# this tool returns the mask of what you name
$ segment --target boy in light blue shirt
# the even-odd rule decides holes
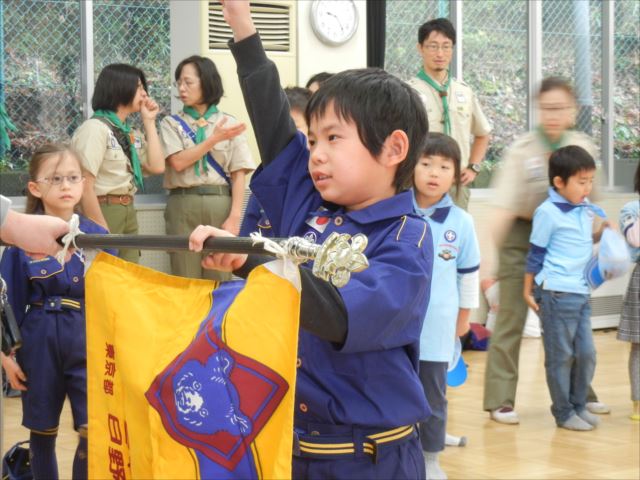
[[[448,365],[454,355],[455,338],[468,332],[470,308],[477,308],[479,302],[478,277],[480,254],[472,217],[465,211],[454,204],[449,192],[453,185],[460,186],[461,157],[459,147],[454,139],[441,133],[428,133],[421,156],[414,170],[414,207],[416,212],[426,220],[432,233],[434,254],[433,278],[438,280],[431,283],[430,300],[420,337],[420,379],[432,414],[420,423],[420,437],[426,463],[427,480],[446,479],[446,474],[440,467],[438,457],[445,445],[447,409],[446,386]]]
[[[556,150],[549,159],[549,197],[535,210],[524,284],[524,296],[528,305],[539,313],[544,333],[545,365],[547,382],[552,402],[551,411],[559,427],[579,431],[593,430],[599,420],[585,409],[588,389],[594,375],[596,356],[592,336],[589,305],[590,291],[583,271],[592,255],[593,243],[599,241],[603,228],[609,224],[604,222],[597,233],[592,233],[595,215],[605,218],[604,210],[589,203],[587,197],[591,191],[596,167],[594,160],[586,150],[577,146],[568,146]]]

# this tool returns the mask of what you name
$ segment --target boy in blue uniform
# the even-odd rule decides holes
[[[528,305],[539,313],[544,333],[545,365],[547,382],[552,402],[551,411],[559,427],[571,430],[584,431],[592,430],[598,423],[598,419],[586,409],[587,394],[595,369],[596,355],[592,337],[591,324],[590,290],[585,277],[584,270],[592,255],[593,242],[599,241],[602,231],[609,224],[605,221],[597,233],[592,234],[594,215],[605,217],[604,211],[588,202],[587,196],[591,193],[596,166],[592,156],[580,146],[567,146],[557,150],[549,157],[549,197],[535,210],[524,282],[524,298]],[[531,292],[535,282],[535,292]]]
[[[428,301],[433,256],[431,236],[427,224],[413,213],[411,178],[427,129],[427,118],[416,94],[407,86],[382,70],[353,70],[331,77],[311,99],[307,111],[310,152],[304,136],[295,130],[274,64],[266,56],[251,19],[248,1],[224,2],[223,12],[235,35],[230,47],[238,65],[239,79],[263,160],[250,186],[269,219],[275,236],[304,236],[320,243],[332,232],[367,235],[369,268],[353,275],[347,285],[339,289],[313,277],[309,268],[301,268],[302,292],[295,421],[293,478],[425,478],[424,461],[414,425],[430,413],[418,375],[419,336]],[[204,266],[232,270],[244,276],[261,259],[244,255],[216,254],[205,257]],[[202,225],[191,234],[191,247],[198,252],[207,237],[225,235],[224,231]]]
[[[472,217],[461,208],[455,205],[449,193],[453,186],[459,187],[461,180],[461,156],[459,147],[454,139],[441,133],[429,133],[414,175],[415,210],[427,220],[433,236],[435,256],[433,274],[437,281],[431,284],[430,303],[425,318],[420,341],[420,376],[432,415],[419,424],[422,447],[425,452],[427,480],[447,479],[446,473],[439,466],[438,455],[445,447],[447,410],[446,388],[448,367],[454,355],[455,339],[469,331],[470,309],[478,307],[478,273],[480,261],[480,252]]]

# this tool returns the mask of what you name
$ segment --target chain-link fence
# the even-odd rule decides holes
[[[614,104],[615,115],[614,134],[614,152],[616,184],[622,184],[625,179],[628,184],[640,159],[640,88],[638,80],[640,69],[640,2],[634,1],[616,2],[614,29],[615,27],[614,44],[615,73]]]
[[[475,92],[487,117],[493,126],[489,148],[486,155],[488,162],[485,167],[490,169],[502,156],[505,147],[513,141],[514,137],[526,131],[528,94],[527,79],[527,2],[516,2],[509,0],[499,0],[488,2],[465,1],[463,5],[463,39],[462,43],[464,80]]]
[[[419,26],[430,19],[449,16],[449,2],[440,0],[415,0],[393,1],[387,0],[386,27],[385,69],[403,79],[408,79],[416,75],[421,66],[420,56],[416,49]]]
[[[83,120],[81,90],[81,0],[2,0],[3,27],[2,32],[4,47],[0,53],[3,57],[3,80],[2,84],[7,112],[19,131],[11,134],[12,149],[0,161],[0,169],[24,169],[33,150],[48,140],[66,140]],[[102,0],[93,2],[94,58],[95,77],[106,64],[120,62],[133,64],[144,70],[150,85],[150,93],[165,111],[169,111],[171,93],[169,19],[169,0],[132,0],[122,1]]]
[[[464,81],[473,88],[494,128],[487,157],[488,162],[499,161],[505,148],[518,135],[526,131],[528,111],[528,2],[505,0],[478,1],[466,0],[462,2],[462,32],[458,32],[459,42],[458,48],[462,48]],[[591,135],[598,145],[601,141],[602,123],[602,1],[542,0],[542,76],[558,75],[567,77],[574,83],[581,109],[577,127]],[[615,4],[615,118],[614,139],[616,184],[628,184],[631,173],[640,159],[640,90],[638,76],[640,65],[640,2],[619,0]],[[418,27],[428,19],[443,15],[440,1],[387,1],[387,42],[385,68],[404,79],[413,76],[420,66],[420,59],[415,47]]]
[[[571,2],[564,0],[545,0],[542,4],[543,34],[542,39],[542,77],[561,76],[572,80],[579,107],[576,123],[576,128],[590,135],[598,146],[601,142],[602,94],[602,29],[602,2],[598,0]]]

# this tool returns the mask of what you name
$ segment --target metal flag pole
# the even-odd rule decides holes
[[[317,277],[330,282],[337,287],[342,287],[349,281],[351,273],[362,271],[368,267],[368,261],[363,252],[367,245],[367,237],[362,234],[351,235],[333,232],[320,244],[315,244],[301,237],[281,238],[266,238],[254,233],[251,237],[211,237],[206,239],[203,245],[203,253],[223,253],[256,254],[285,257],[298,264],[313,261],[312,273]],[[189,251],[189,237],[176,235],[155,235],[87,234],[80,233],[74,236],[70,246],[81,249],[130,249],[172,251]],[[7,245],[0,241],[0,245]]]

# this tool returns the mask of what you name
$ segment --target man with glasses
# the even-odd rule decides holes
[[[474,181],[481,169],[480,165],[487,150],[491,128],[473,91],[464,83],[452,77],[449,69],[456,40],[456,32],[450,21],[444,18],[438,18],[425,23],[419,28],[417,49],[423,59],[423,66],[415,77],[407,82],[418,91],[427,111],[430,132],[444,133],[454,138],[460,146],[462,165],[461,182],[463,186],[458,196],[452,191],[455,203],[466,210],[470,194],[467,185]]]

